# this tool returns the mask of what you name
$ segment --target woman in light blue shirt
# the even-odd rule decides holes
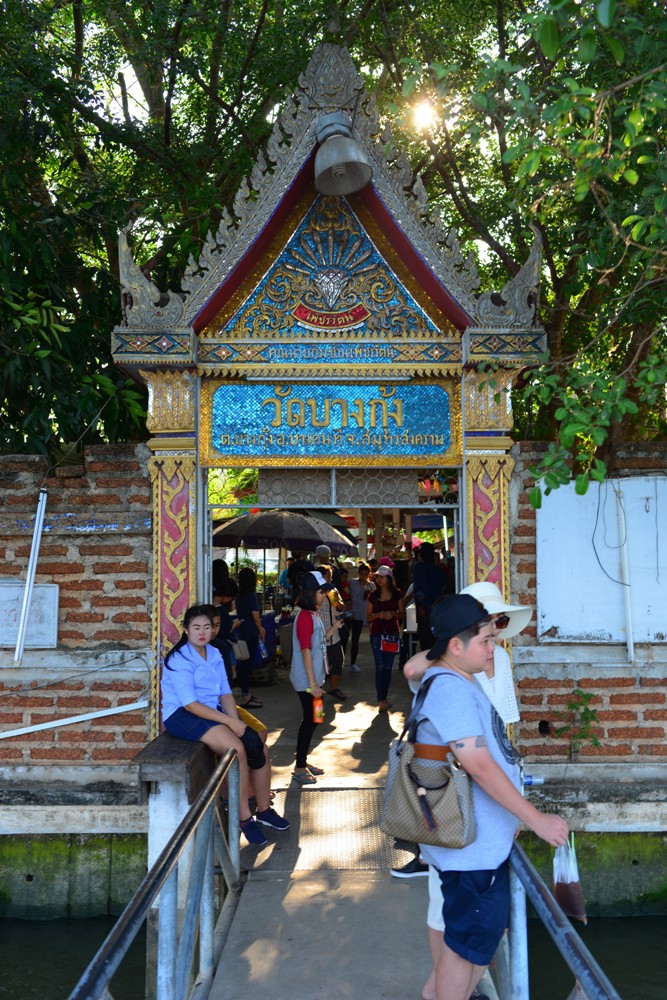
[[[215,754],[222,755],[230,748],[238,753],[240,777],[240,808],[241,828],[248,841],[257,846],[264,846],[268,842],[259,824],[283,831],[289,828],[289,823],[275,812],[270,805],[271,769],[267,751],[256,734],[240,720],[220,652],[210,645],[213,623],[209,606],[195,605],[185,613],[183,636],[165,658],[162,679],[162,716],[165,729],[174,737],[205,743]],[[250,789],[249,768],[253,770],[252,785],[257,802],[257,815],[253,817],[248,804]]]

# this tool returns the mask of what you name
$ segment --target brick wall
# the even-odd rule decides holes
[[[86,448],[82,465],[58,469],[49,476],[46,460],[35,456],[0,456],[0,577],[25,581],[40,486],[47,488],[48,496],[35,582],[59,584],[57,648],[53,650],[25,650],[21,666],[14,667],[14,649],[0,649],[0,730],[5,731],[129,704],[148,696],[151,637],[152,590],[151,567],[152,553],[150,484],[147,469],[148,449],[142,445],[111,445]],[[0,761],[24,763],[125,761],[132,758],[147,737],[147,709],[143,709],[0,740]]]
[[[534,617],[529,626],[513,640],[514,670],[520,694],[519,744],[526,758],[553,761],[566,759],[570,752],[569,735],[556,736],[556,730],[573,721],[568,710],[568,702],[575,687],[593,695],[588,707],[595,710],[600,723],[592,729],[600,744],[596,747],[586,740],[579,748],[578,760],[625,761],[636,763],[665,760],[667,755],[667,647],[661,644],[636,646],[636,663],[628,664],[624,646],[575,643],[541,644],[536,639],[536,621]],[[524,442],[514,448],[515,467],[510,507],[512,597],[518,603],[536,605],[536,553],[535,512],[528,501],[528,491],[534,484],[528,469],[546,449],[546,445]],[[667,469],[667,444],[634,446],[621,453],[615,476],[645,474]]]

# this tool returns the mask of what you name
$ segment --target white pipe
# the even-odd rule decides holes
[[[29,611],[32,598],[34,582],[43,526],[47,495],[47,488],[41,487],[39,493],[39,497],[33,532],[33,536],[19,625],[14,660],[15,664],[20,665],[22,658],[26,637]]]
[[[42,731],[63,726],[128,712],[147,707],[149,703],[147,698],[133,703],[99,711],[38,724],[11,731],[0,732],[0,740],[29,733]]]
[[[623,507],[623,492],[619,489],[615,490],[621,561],[621,577],[624,601],[626,634],[626,642],[628,662],[632,663],[635,661],[630,577],[627,547],[627,523]]]
[[[196,480],[197,502],[196,527],[196,551],[199,555],[196,560],[196,592],[201,603],[211,603],[212,599],[212,520],[208,494],[208,470],[200,468],[197,458]]]
[[[467,508],[468,502],[472,503],[472,498],[468,496],[468,488],[466,435],[465,412],[467,390],[465,369],[461,376],[460,391],[461,431],[462,463],[459,478],[459,489],[458,493],[459,501],[459,530],[460,550],[456,549],[457,565],[457,580],[459,586],[466,586],[470,581],[476,581],[474,561],[474,540],[467,539],[467,529],[468,525]],[[468,550],[471,545],[473,550],[473,565],[468,567]]]

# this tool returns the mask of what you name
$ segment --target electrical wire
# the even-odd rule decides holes
[[[612,577],[603,565],[597,549],[595,537],[597,530],[600,517],[600,507],[602,488],[603,485],[606,487],[607,483],[599,484],[595,522],[591,538],[591,542],[596,559],[600,568],[604,574],[613,582],[629,588],[630,584]],[[625,542],[622,542],[617,545],[610,545],[606,540],[606,526],[607,522],[603,509],[603,522],[605,526],[604,542],[607,548],[612,549],[620,549]],[[625,511],[621,500],[621,507],[623,514],[624,533],[627,539],[627,528],[626,524]],[[608,492],[605,488],[605,502],[604,506],[606,507],[607,495]]]
[[[28,695],[37,691],[44,690],[56,684],[62,684],[72,680],[84,677],[88,677],[108,671],[115,670],[126,666],[134,660],[138,661],[140,665],[150,673],[151,668],[150,665],[146,664],[143,658],[135,654],[129,660],[125,660],[110,664],[106,664],[102,666],[81,671],[58,678],[55,681],[52,679],[43,683],[33,684],[22,689],[5,690],[5,694],[13,696]],[[150,688],[145,686],[138,698],[140,698],[148,694]]]

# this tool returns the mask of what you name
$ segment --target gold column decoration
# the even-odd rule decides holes
[[[151,439],[148,443],[153,450],[170,449],[179,449],[190,450],[194,444],[190,437],[195,430],[195,393],[197,377],[193,371],[172,370],[148,370],[139,372],[148,387],[148,404],[147,429],[153,434],[168,434],[169,437]],[[181,439],[175,437],[178,432],[188,436]]]
[[[508,506],[509,484],[515,461],[508,455],[474,453],[468,454],[465,465],[467,504],[467,525],[466,540],[469,575],[468,583],[488,580],[496,584],[507,599],[510,593],[509,566],[509,527]]]
[[[151,684],[150,733],[152,739],[159,734],[160,727],[160,676],[162,656],[180,637],[184,612],[196,599],[196,494],[197,486],[195,455],[158,455],[150,458],[148,464],[153,492],[153,582],[154,604],[152,637],[154,656],[154,668]]]
[[[510,432],[513,425],[513,417],[510,392],[512,380],[516,374],[514,370],[501,369],[495,372],[466,371],[464,379],[464,424],[466,432]],[[490,439],[485,439],[482,446],[486,449],[505,450],[514,443],[506,436],[495,436]],[[470,448],[471,442],[467,440],[466,445]]]

